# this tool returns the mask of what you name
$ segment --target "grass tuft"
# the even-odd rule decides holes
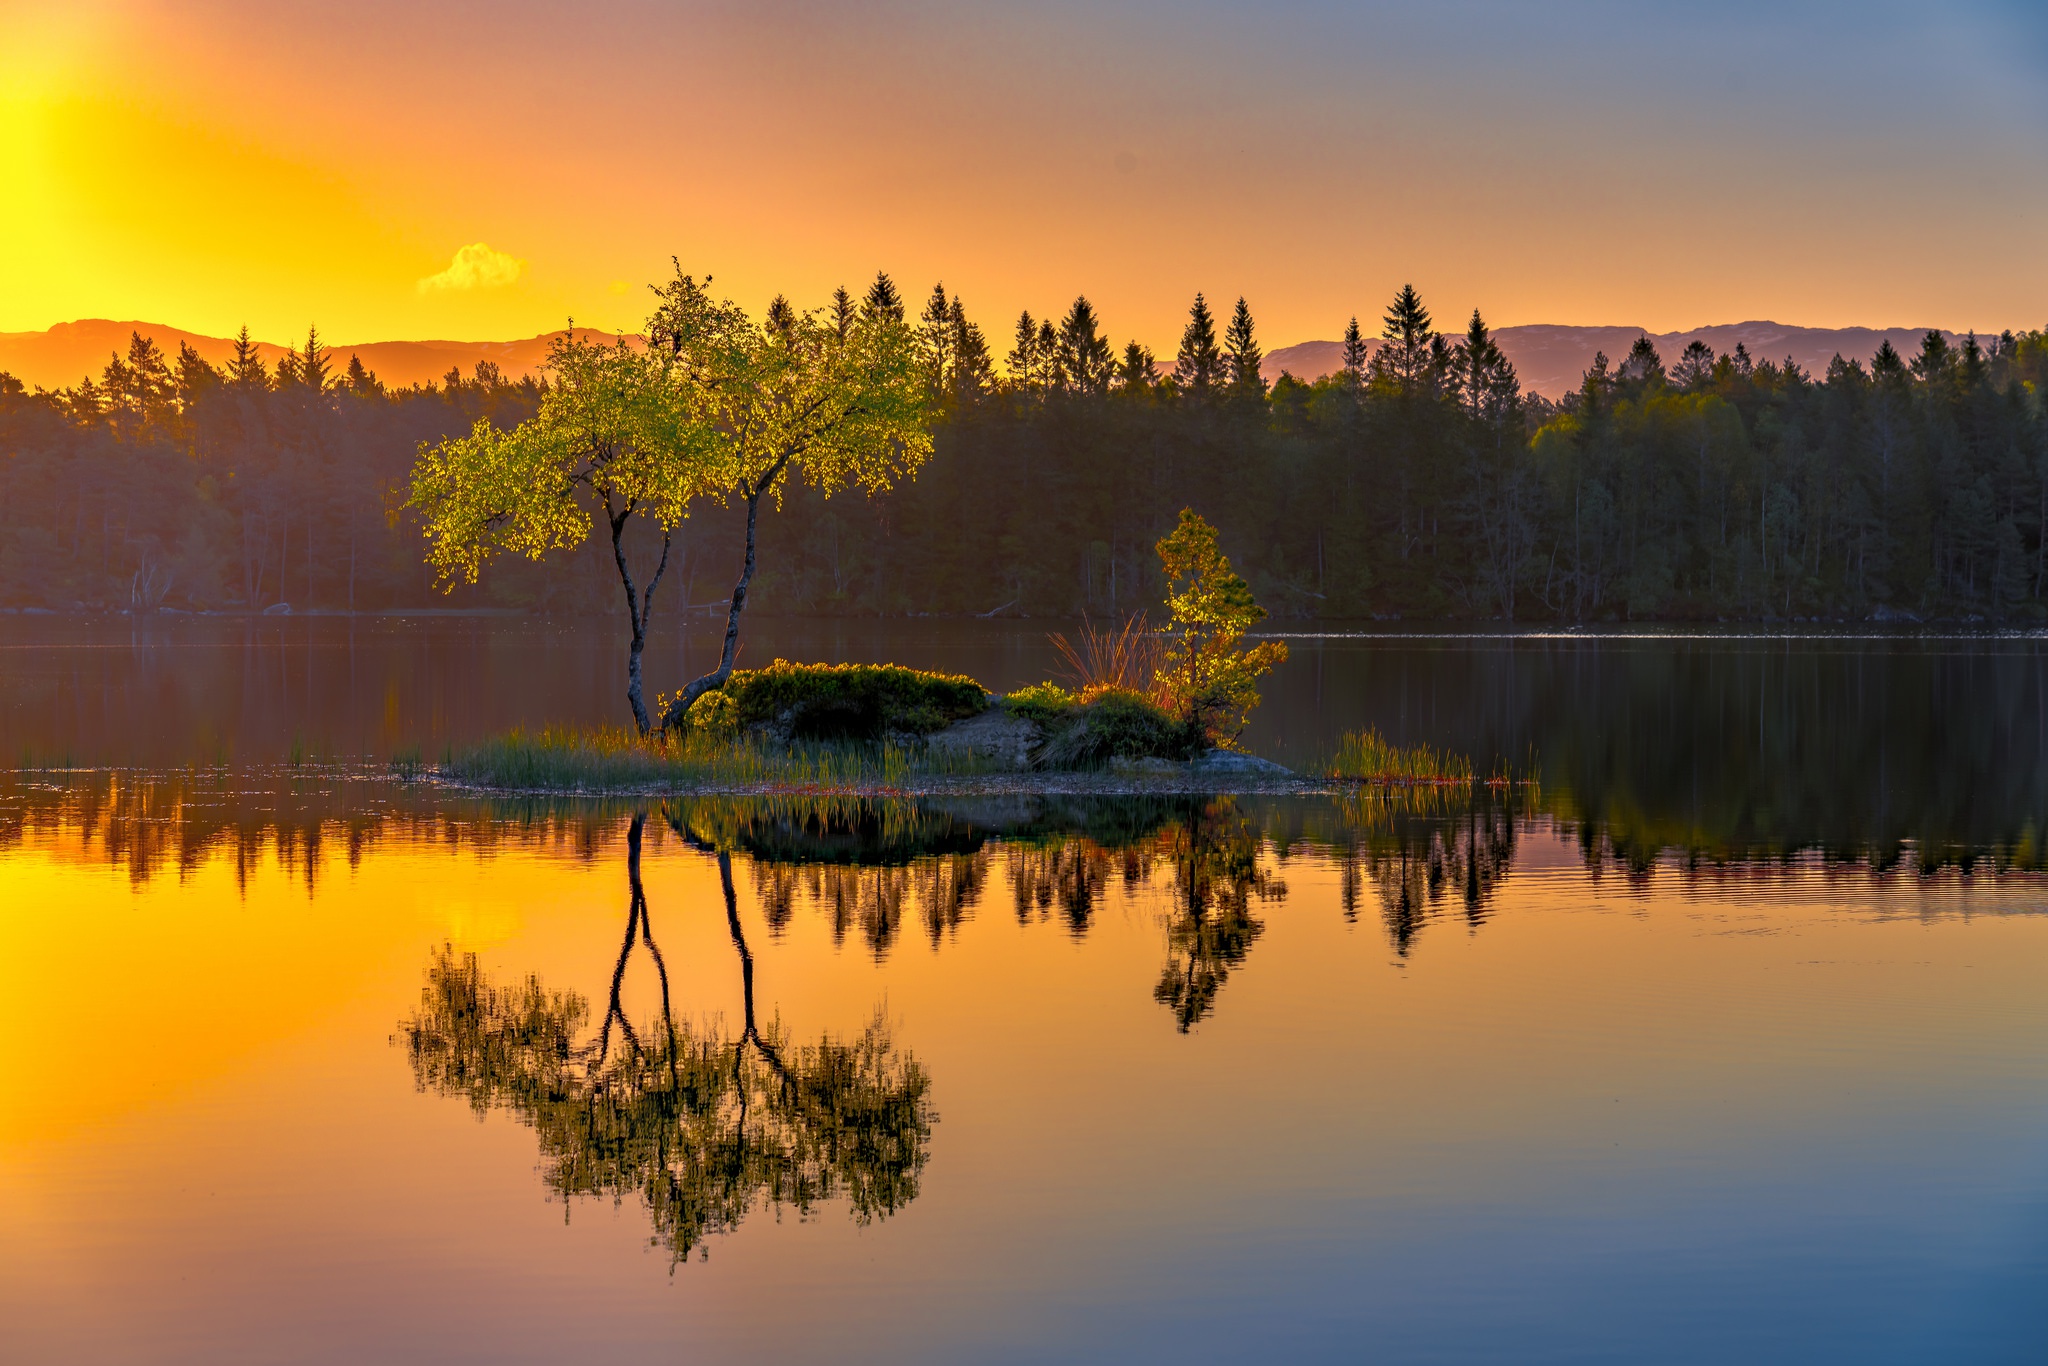
[[[1418,785],[1470,784],[1475,778],[1470,758],[1439,751],[1426,744],[1403,748],[1389,742],[1373,728],[1360,732],[1346,732],[1339,741],[1337,750],[1326,770],[1329,777],[1385,784]]]
[[[687,732],[678,737],[642,737],[620,726],[582,729],[548,727],[535,734],[518,729],[447,756],[442,775],[460,783],[505,790],[591,793],[685,789],[707,786],[789,792],[822,793],[893,788],[913,775],[975,773],[983,770],[970,756],[934,755],[893,743],[800,742],[783,745],[758,737]]]

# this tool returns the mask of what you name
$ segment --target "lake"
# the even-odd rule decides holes
[[[388,764],[516,725],[623,720],[624,658],[616,628],[481,617],[0,621],[0,1022],[10,1087],[0,1114],[0,1355],[10,1362],[713,1361],[2039,1362],[2048,1350],[2048,639],[2018,635],[1368,632],[1296,638],[1247,740],[1257,753],[1304,765],[1364,725],[1529,779],[1503,790],[1287,798],[497,801],[393,777]],[[1016,687],[1052,671],[1046,622],[750,622],[744,659],[887,659]],[[670,689],[713,657],[713,626],[694,623],[649,653],[650,688]]]

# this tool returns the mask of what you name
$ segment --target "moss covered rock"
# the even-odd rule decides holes
[[[690,709],[686,719],[691,729],[720,733],[754,732],[782,741],[872,741],[918,739],[986,709],[991,695],[977,681],[964,676],[939,674],[890,665],[842,664],[795,664],[779,659],[763,670],[735,670],[722,689],[705,694]]]

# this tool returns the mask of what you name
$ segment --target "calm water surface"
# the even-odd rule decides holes
[[[1364,723],[1540,775],[1503,799],[496,804],[378,776],[383,759],[521,722],[615,717],[611,634],[519,622],[180,622],[153,627],[0,620],[0,828],[0,1323],[8,1362],[725,1361],[2041,1361],[2048,1344],[2048,886],[2043,864],[2043,644],[2023,638],[1299,639],[1253,742],[1297,759]],[[770,623],[749,647],[767,657],[893,657],[1013,685],[1048,671],[1041,627],[894,624],[885,631]],[[661,647],[679,675],[709,649],[686,638]]]

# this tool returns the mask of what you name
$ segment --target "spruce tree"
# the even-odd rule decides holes
[[[1254,324],[1245,299],[1241,295],[1236,303],[1231,321],[1226,330],[1224,342],[1230,390],[1233,397],[1242,400],[1263,399],[1267,387],[1259,370],[1264,356],[1255,341]]]
[[[1059,329],[1057,351],[1062,386],[1079,392],[1095,394],[1106,392],[1115,373],[1115,366],[1108,339],[1100,334],[1092,307],[1085,296],[1078,296]]]
[[[1005,359],[1012,387],[1028,389],[1036,386],[1039,374],[1038,353],[1038,326],[1026,309],[1021,313],[1015,327],[1013,347]]]
[[[1133,339],[1126,346],[1118,373],[1118,386],[1121,391],[1135,394],[1148,392],[1160,381],[1154,354]]]
[[[839,340],[843,342],[848,338],[856,317],[856,307],[850,293],[843,285],[834,290],[831,306],[832,326]]]
[[[936,285],[920,316],[922,338],[927,348],[930,371],[928,383],[933,396],[944,393],[950,386],[954,361],[954,335],[952,311],[942,282]]]
[[[316,393],[323,392],[328,385],[331,366],[325,347],[319,341],[316,327],[309,327],[307,342],[298,366],[298,381]]]
[[[901,295],[886,272],[878,271],[875,280],[867,292],[862,305],[865,315],[871,318],[903,322],[905,315],[905,310]]]
[[[230,384],[245,391],[267,389],[270,383],[270,377],[250,336],[247,326],[243,324],[235,341],[227,369],[227,379]]]
[[[1717,359],[1712,350],[1696,337],[1686,346],[1671,373],[1671,380],[1682,389],[1694,390],[1706,388],[1712,383]]]
[[[1220,385],[1224,360],[1218,345],[1214,321],[1203,295],[1198,292],[1190,311],[1177,354],[1174,376],[1179,392],[1190,397],[1205,398]]]
[[[1618,378],[1625,383],[1651,388],[1662,386],[1667,377],[1658,351],[1646,335],[1640,335],[1619,368]]]
[[[948,314],[953,359],[952,390],[963,401],[979,397],[993,387],[994,371],[987,343],[979,327],[968,320],[960,299],[956,294],[949,305]]]
[[[1369,348],[1362,336],[1358,321],[1354,315],[1348,322],[1343,336],[1342,361],[1346,380],[1353,385],[1361,385],[1365,377],[1370,357]]]
[[[1385,344],[1378,350],[1373,361],[1375,372],[1391,380],[1396,388],[1404,392],[1413,392],[1426,386],[1431,369],[1432,320],[1412,284],[1404,284],[1384,316],[1382,334]]]

